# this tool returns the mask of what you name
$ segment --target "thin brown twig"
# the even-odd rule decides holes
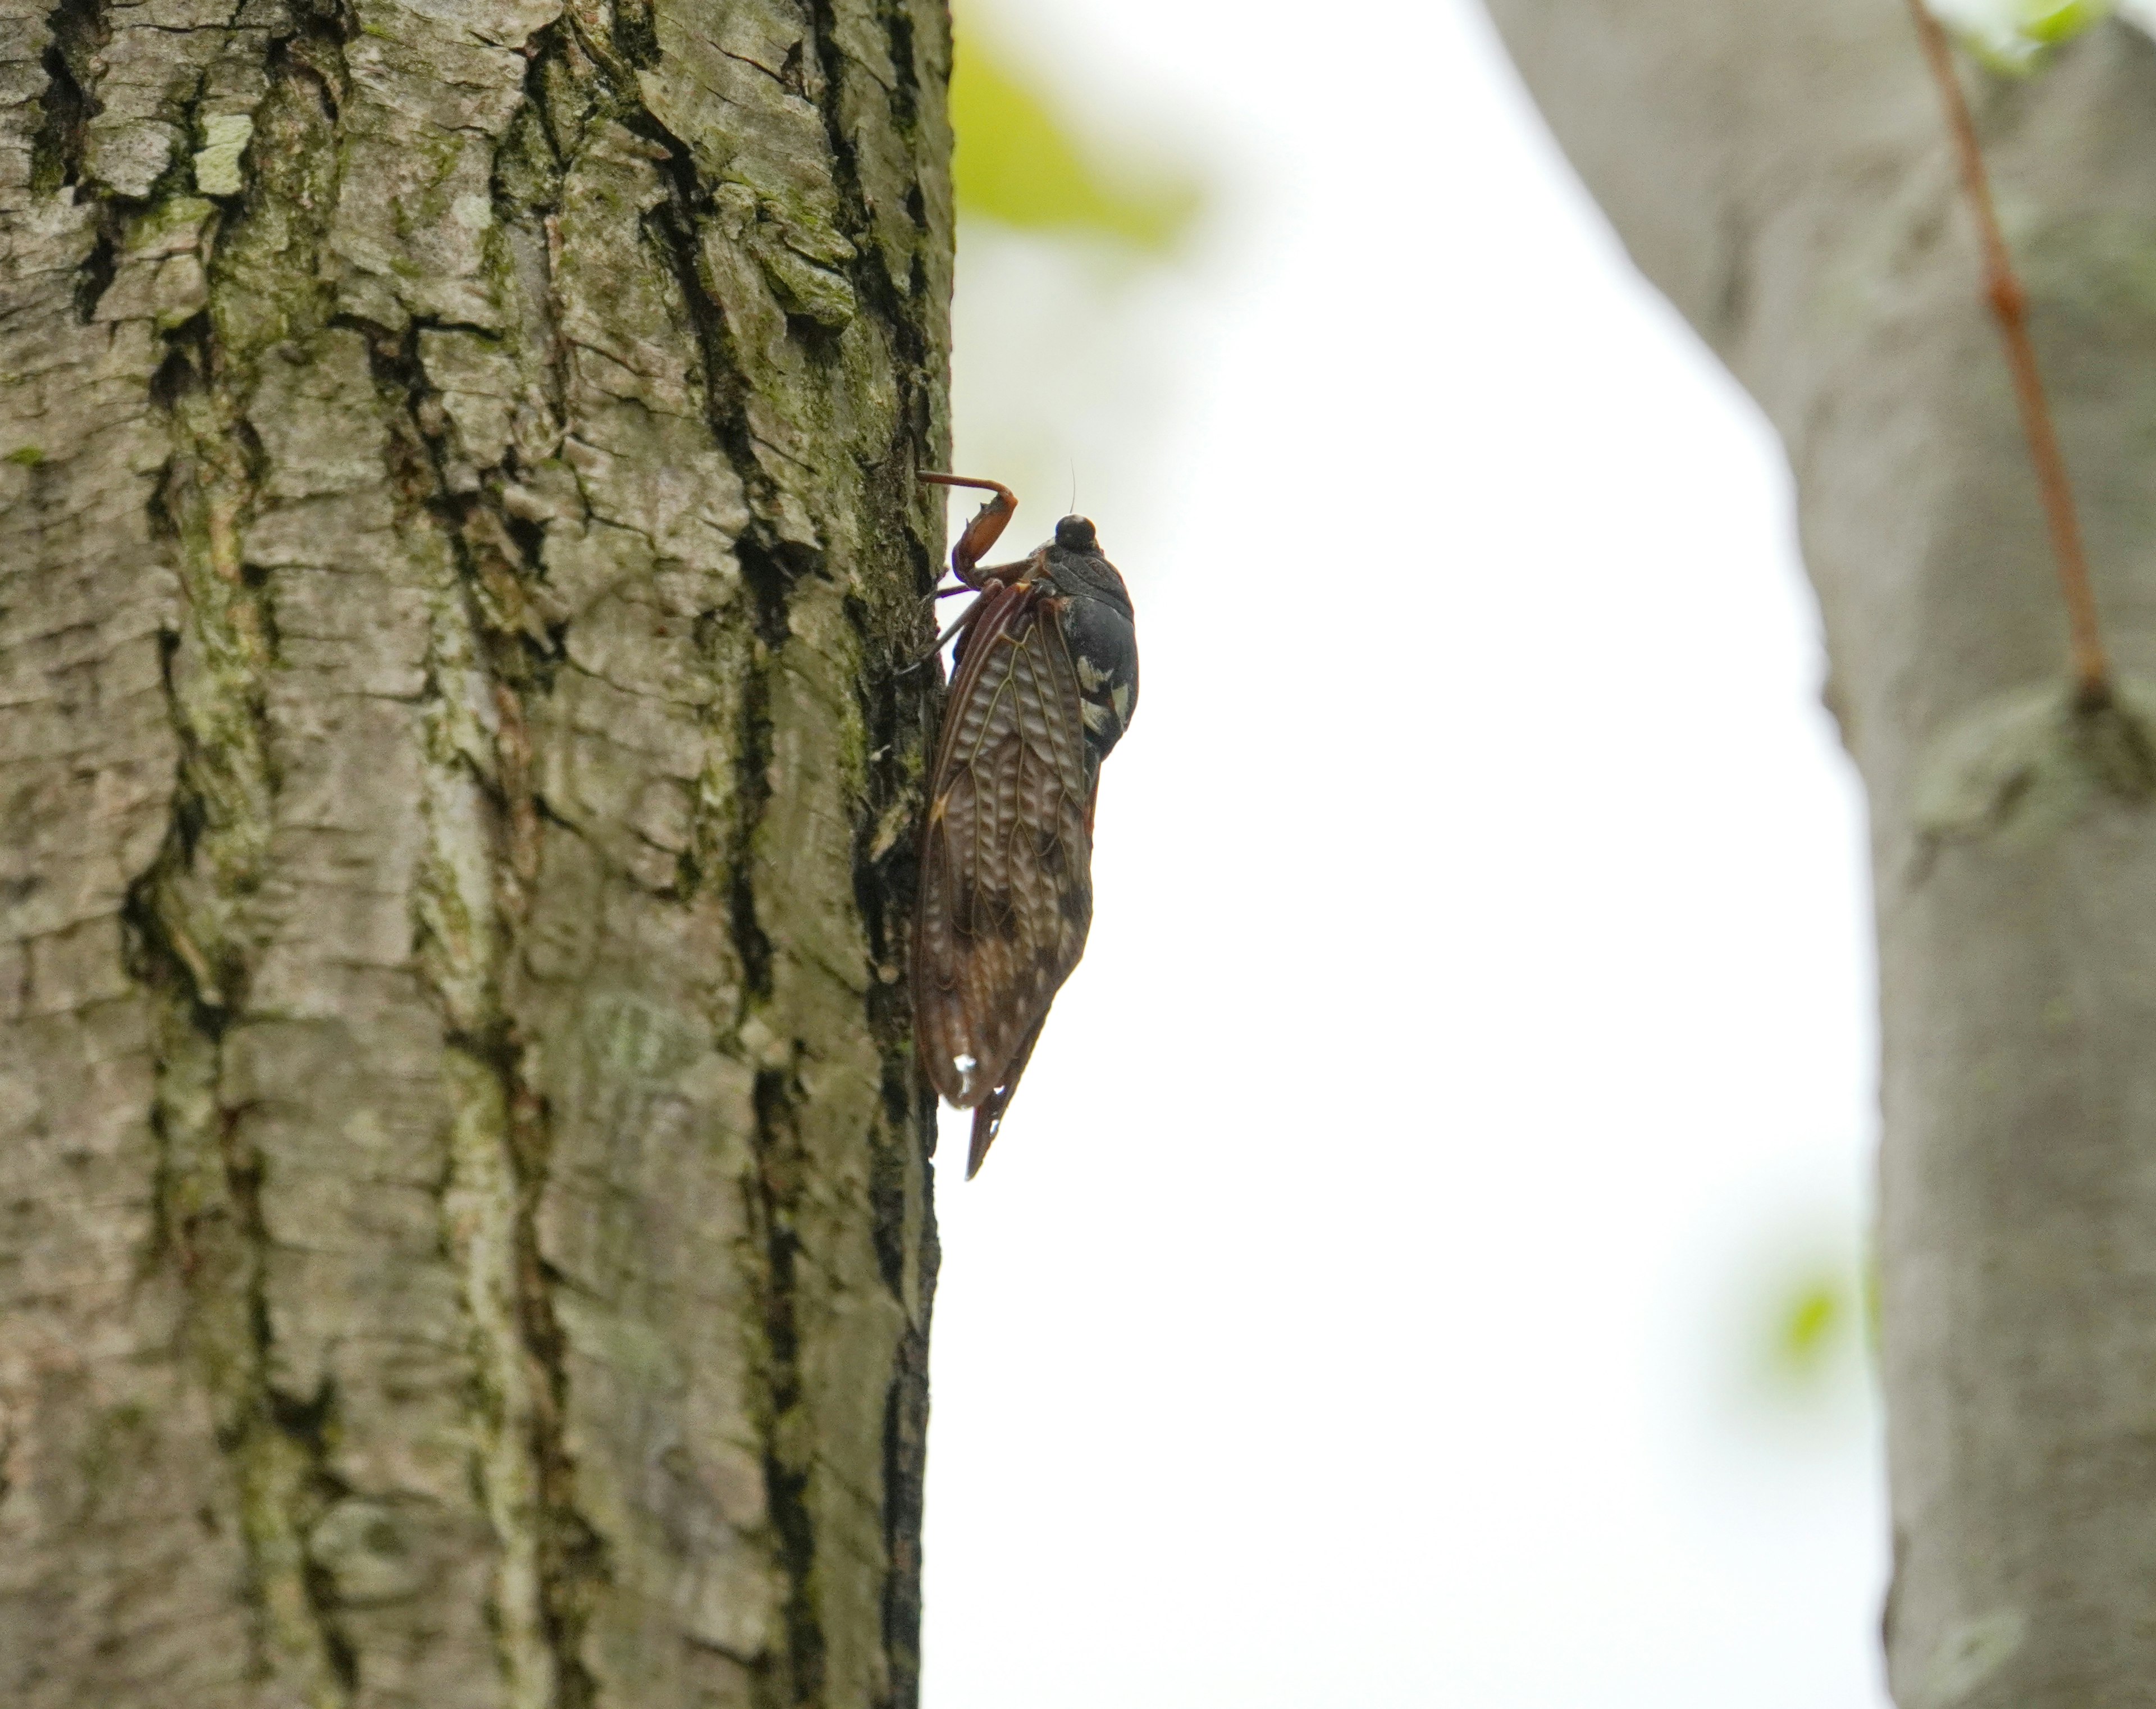
[[[1941,95],[1983,249],[1987,298],[1999,323],[2046,513],[2058,579],[2069,619],[2075,675],[2084,705],[2104,705],[2111,697],[2108,662],[2103,646],[2073,495],[2027,326],[2027,301],[1999,227],[1979,144],[1945,31],[1923,0],[1907,0],[1925,55]]]

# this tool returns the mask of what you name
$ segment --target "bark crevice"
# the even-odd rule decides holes
[[[418,353],[424,332],[476,330],[416,317],[400,335],[368,327],[372,374],[393,413],[395,479],[414,516],[439,532],[451,577],[436,592],[424,718],[431,728],[426,815],[430,836],[418,916],[419,956],[443,1008],[449,1157],[443,1213],[462,1280],[485,1393],[479,1415],[480,1480],[500,1556],[495,1580],[496,1626],[513,1709],[591,1709],[599,1688],[581,1653],[593,1597],[608,1577],[605,1546],[576,1502],[576,1469],[563,1433],[569,1382],[552,1278],[541,1256],[536,1220],[552,1151],[544,1097],[523,1070],[523,1048],[505,997],[539,869],[541,820],[532,782],[528,697],[546,692],[567,620],[553,611],[501,497],[500,471],[459,492],[448,417]]]
[[[31,145],[31,189],[38,196],[51,195],[80,181],[83,168],[87,125],[98,111],[96,54],[111,39],[104,0],[63,0],[46,17],[51,39],[41,58],[47,84],[37,99],[41,116]]]
[[[136,977],[148,991],[154,1012],[155,1098],[150,1123],[159,1145],[157,1255],[174,1265],[187,1300],[186,1340],[213,1408],[216,1441],[229,1464],[249,1569],[258,1672],[288,1680],[311,1709],[344,1709],[357,1679],[354,1649],[339,1625],[334,1589],[307,1555],[308,1529],[344,1492],[326,1449],[336,1409],[329,1382],[301,1394],[280,1387],[267,1279],[275,1248],[262,1202],[267,1160],[249,1135],[249,1106],[227,1095],[227,1032],[244,1006],[259,938],[249,914],[263,879],[274,823],[277,780],[269,749],[264,679],[275,663],[274,631],[260,589],[244,574],[239,543],[257,496],[246,433],[208,321],[198,316],[170,335],[158,390],[176,449],[152,497],[153,523],[178,564],[182,619],[162,648],[163,695],[181,754],[164,839],[154,862],[131,888],[126,911]]]
[[[798,1238],[793,1224],[799,1164],[793,1145],[797,1116],[787,1071],[767,1069],[756,1076],[754,1153],[756,1166],[751,1225],[758,1235],[764,1261],[762,1387],[764,1481],[778,1561],[785,1580],[780,1606],[785,1646],[767,1656],[761,1677],[766,1709],[793,1709],[821,1701],[824,1682],[824,1641],[815,1599],[816,1527],[807,1490],[809,1478],[797,1311]]]

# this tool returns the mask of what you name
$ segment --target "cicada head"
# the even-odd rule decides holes
[[[1067,516],[1058,522],[1053,539],[1037,550],[1034,559],[1060,593],[1067,598],[1106,600],[1129,617],[1132,610],[1130,596],[1119,573],[1103,553],[1092,522],[1081,516]]]
[[[1093,523],[1086,517],[1069,515],[1058,522],[1054,539],[1035,554],[1059,597],[1058,617],[1080,685],[1083,732],[1086,747],[1089,791],[1098,765],[1118,742],[1133,713],[1137,696],[1138,669],[1132,602],[1119,573],[1101,552]]]

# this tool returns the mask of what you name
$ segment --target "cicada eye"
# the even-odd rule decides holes
[[[1094,524],[1086,517],[1069,515],[1060,521],[1055,528],[1055,543],[1065,550],[1091,553],[1099,550]]]

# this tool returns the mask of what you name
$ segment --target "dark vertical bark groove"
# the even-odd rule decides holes
[[[803,1395],[798,1327],[794,1318],[799,1241],[793,1224],[800,1162],[790,1147],[794,1095],[783,1071],[766,1071],[757,1076],[755,1090],[757,1176],[750,1225],[761,1233],[763,1253],[766,1367],[763,1372],[763,1474],[779,1562],[786,1577],[782,1606],[786,1645],[771,1655],[760,1681],[759,1704],[778,1708],[819,1702],[823,1695],[824,1646],[812,1593],[816,1553],[815,1525],[806,1497],[808,1468],[786,1446],[786,1438],[797,1433]]]
[[[31,170],[33,187],[48,193],[76,183],[81,172],[85,126],[96,109],[95,55],[110,39],[102,0],[64,0],[45,19],[51,39],[41,59],[48,83],[38,100],[41,119],[32,147]]]
[[[310,1705],[342,1709],[357,1682],[353,1648],[338,1623],[334,1591],[305,1553],[306,1530],[346,1492],[326,1451],[336,1422],[334,1384],[326,1379],[305,1394],[279,1387],[266,1279],[271,1243],[261,1201],[269,1161],[220,1089],[229,1022],[244,1009],[259,944],[246,918],[264,876],[277,783],[267,723],[265,674],[278,668],[275,620],[259,577],[248,574],[239,538],[255,507],[259,452],[215,311],[219,293],[244,291],[228,276],[213,287],[213,306],[170,331],[151,389],[176,446],[150,500],[155,522],[180,570],[182,617],[162,654],[162,681],[181,756],[163,846],[126,903],[134,968],[155,1010],[157,1094],[149,1118],[161,1145],[157,1213],[163,1250],[189,1296],[187,1341],[217,1415],[216,1440],[229,1463],[249,1565],[254,1676],[289,1679]],[[78,317],[89,323],[116,275],[117,234],[143,214],[110,208],[76,292]],[[74,39],[110,39],[95,13],[84,12]],[[197,667],[185,688],[175,682],[173,660],[181,648]],[[80,166],[80,122],[64,183],[72,183]],[[327,147],[327,133],[302,123],[315,149]]]
[[[548,625],[549,596],[520,546],[497,488],[485,484],[468,494],[452,491],[448,418],[418,357],[418,337],[430,324],[415,319],[401,335],[367,326],[373,376],[398,429],[393,439],[393,476],[408,505],[439,528],[458,574],[459,620],[480,642],[480,664],[498,721],[490,769],[475,770],[470,781],[488,798],[500,963],[484,970],[485,1007],[470,1013],[442,989],[446,1047],[490,1084],[486,1104],[500,1112],[498,1134],[512,1207],[516,1358],[531,1367],[529,1432],[512,1449],[531,1458],[537,1492],[536,1587],[552,1701],[562,1709],[593,1709],[598,1687],[580,1653],[593,1598],[608,1575],[604,1544],[577,1505],[575,1464],[562,1434],[568,1382],[552,1277],[540,1253],[536,1220],[551,1150],[544,1098],[526,1076],[516,1024],[501,1005],[503,966],[516,954],[538,868],[540,819],[531,787],[527,697],[544,695],[562,656],[558,623]]]

